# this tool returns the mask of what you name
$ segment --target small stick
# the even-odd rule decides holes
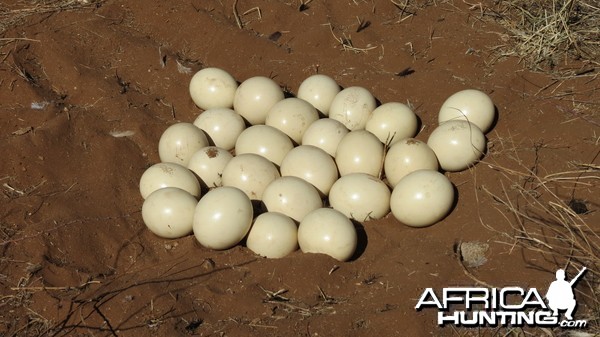
[[[237,10],[237,6],[238,0],[234,0],[233,7],[233,14],[236,22],[239,28],[239,29],[243,29],[243,26]]]
[[[8,41],[13,42],[17,40],[26,41],[37,42],[41,42],[40,40],[25,38],[0,38],[0,41]]]
[[[87,285],[94,284],[99,284],[102,282],[98,281],[89,281],[77,286],[42,286],[20,287],[11,287],[10,290],[15,291],[25,290],[28,291],[33,291],[54,290],[65,290],[80,289],[86,287]]]
[[[246,15],[252,12],[256,11],[258,14],[258,18],[261,19],[262,19],[262,16],[260,8],[257,6],[258,7],[254,7],[244,12],[242,15]]]
[[[25,195],[25,192],[17,189],[13,187],[6,183],[4,183],[3,186],[11,191],[20,195],[21,196]]]

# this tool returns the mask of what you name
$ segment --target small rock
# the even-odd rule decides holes
[[[459,245],[461,258],[467,267],[479,267],[487,262],[486,254],[489,249],[489,245],[486,243],[482,243],[476,241],[472,242],[463,242]]]

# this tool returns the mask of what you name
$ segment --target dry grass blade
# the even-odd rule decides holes
[[[596,66],[600,64],[600,8],[596,0],[511,0],[507,1],[498,1],[492,8],[493,15],[508,32],[508,40],[512,41],[498,48],[503,56],[518,56],[528,68],[537,71],[552,72],[560,69],[560,65],[570,60],[583,60]]]

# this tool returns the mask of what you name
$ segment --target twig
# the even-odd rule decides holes
[[[243,29],[243,25],[240,18],[237,10],[237,6],[238,0],[234,0],[233,5],[233,14],[236,22],[239,28],[239,29]]]
[[[15,291],[36,291],[57,290],[61,290],[65,291],[85,288],[87,286],[91,284],[101,284],[101,282],[99,281],[89,281],[77,286],[40,286],[18,287],[11,287],[10,290]]]

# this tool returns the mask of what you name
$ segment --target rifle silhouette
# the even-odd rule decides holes
[[[583,267],[579,273],[569,282],[569,283],[572,288],[575,282],[576,283],[578,280],[587,269],[586,267]]]

